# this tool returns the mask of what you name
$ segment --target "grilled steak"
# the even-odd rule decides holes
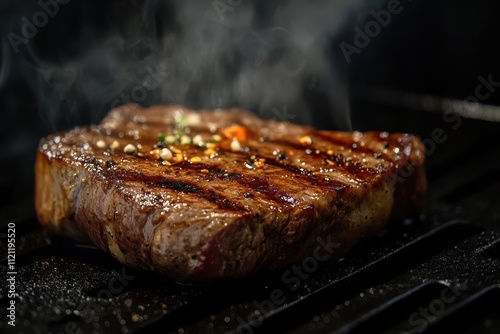
[[[322,242],[336,244],[329,259],[338,258],[362,240],[379,233],[389,219],[398,220],[417,213],[422,208],[426,187],[423,144],[415,137],[407,134],[390,134],[383,132],[352,133],[324,131],[288,123],[261,119],[246,111],[236,110],[193,111],[180,106],[158,106],[145,109],[135,105],[126,105],[111,111],[100,125],[76,128],[70,131],[51,135],[41,141],[35,166],[36,186],[35,204],[39,221],[48,229],[81,241],[89,241],[111,254],[122,263],[135,267],[158,272],[178,280],[205,281],[229,277],[241,277],[257,271],[268,270],[295,263],[315,254]]]

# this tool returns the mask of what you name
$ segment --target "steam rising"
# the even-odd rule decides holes
[[[194,108],[243,107],[251,110],[263,117],[316,125],[332,124],[339,129],[350,129],[348,90],[345,59],[333,56],[339,47],[332,41],[340,31],[351,30],[359,16],[378,7],[372,2],[368,5],[363,0],[329,1],[288,1],[279,5],[261,2],[219,0],[215,1],[177,1],[173,4],[160,1],[146,1],[143,6],[134,8],[116,6],[114,30],[102,36],[92,31],[82,31],[81,43],[88,45],[75,57],[55,57],[48,62],[34,55],[31,64],[38,74],[38,80],[31,80],[38,95],[41,114],[51,123],[70,116],[82,108],[92,113],[91,121],[97,121],[112,107],[128,102],[135,102],[144,105],[163,103],[183,104]],[[316,90],[326,95],[326,105],[313,106],[310,100]],[[66,15],[63,10],[57,15]]]

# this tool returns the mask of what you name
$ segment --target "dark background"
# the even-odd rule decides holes
[[[82,55],[111,33],[118,32],[131,42],[124,54],[137,51],[137,44],[131,43],[145,36],[161,36],[167,31],[179,29],[174,5],[167,1],[94,1],[72,0],[59,8],[59,13],[50,20],[28,44],[19,45],[19,52],[15,53],[7,37],[10,31],[19,34],[23,15],[29,18],[41,8],[34,2],[0,0],[0,34],[2,38],[0,57],[0,108],[2,118],[0,136],[0,158],[1,162],[0,185],[6,199],[2,201],[0,215],[4,221],[32,216],[33,168],[36,148],[41,137],[53,132],[78,125],[98,122],[108,110],[114,95],[94,100],[82,99],[77,87],[64,87],[72,91],[59,107],[58,112],[51,112],[53,91],[62,87],[51,86],[38,67],[40,62],[62,64]],[[339,68],[338,74],[349,84],[351,99],[363,99],[363,94],[358,94],[374,87],[462,100],[475,92],[479,76],[487,77],[491,75],[500,82],[500,25],[497,21],[500,7],[497,1],[414,0],[401,2],[405,8],[401,13],[392,17],[392,22],[359,53],[352,56],[352,62],[347,64],[338,45],[343,41],[353,44],[355,26],[363,28],[368,21],[373,20],[369,13],[373,8],[367,7],[330,39],[327,51]],[[302,73],[303,93],[301,97],[309,106],[309,117],[302,117],[303,110],[294,108],[294,96],[290,96],[289,112],[299,116],[296,120],[306,119],[308,123],[326,129],[344,128],[343,124],[337,124],[331,113],[329,98],[331,91],[315,76]],[[353,103],[351,112],[355,129],[365,130],[382,127],[368,121],[377,117],[375,109],[359,109],[365,104]],[[130,30],[130,22],[134,22],[147,4],[153,3],[162,13],[155,28],[139,23],[136,30]],[[276,2],[255,1],[250,6],[255,8],[258,22],[274,15],[282,3]],[[418,128],[412,128],[411,124],[418,120],[418,114],[399,114],[399,128],[403,131],[412,131],[424,136]],[[215,107],[197,98],[196,91],[211,87],[210,79],[197,85],[188,104],[193,107]],[[265,117],[270,115],[261,112],[259,103],[244,104],[234,98],[219,107],[242,106],[261,114]],[[181,102],[174,99],[164,99],[153,92],[143,104]],[[500,105],[500,93],[494,92],[484,104]],[[282,50],[273,50],[278,59]],[[309,6],[315,6],[316,1],[311,1]],[[287,23],[293,26],[293,19]],[[241,56],[240,63],[246,60]]]

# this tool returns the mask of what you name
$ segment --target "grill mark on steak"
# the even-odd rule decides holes
[[[268,159],[270,160],[266,160],[266,164],[281,168],[292,172],[301,177],[301,179],[306,181],[313,186],[317,186],[324,187],[330,190],[336,190],[336,191],[351,187],[348,183],[343,182],[339,180],[325,179],[325,176],[315,175],[312,171],[291,165],[283,163],[273,159]]]
[[[249,177],[236,172],[230,172],[218,166],[203,164],[201,169],[206,169],[210,172],[207,175],[209,179],[217,179],[227,181],[236,182],[247,189],[253,190],[264,196],[266,198],[280,205],[291,205],[293,206],[298,204],[299,200],[295,198],[275,184],[270,181],[266,178],[257,177],[253,176]],[[178,164],[180,167],[186,169],[200,169],[197,165],[193,165],[185,161]]]
[[[346,176],[361,183],[365,182],[369,178],[378,173],[375,169],[367,167],[360,168],[357,162],[346,162],[344,158],[339,154],[335,154],[331,155],[319,149],[312,145],[306,145],[298,143],[294,143],[286,140],[281,139],[279,140],[273,140],[271,143],[275,145],[287,146],[301,152],[301,155],[305,150],[305,154],[321,157],[325,162],[327,159],[335,163],[335,170],[339,172],[344,172]],[[304,175],[316,180],[321,179],[314,174],[314,172],[301,167],[297,167],[289,164],[279,163],[272,156],[267,162],[276,166],[285,168],[294,173]],[[347,184],[343,182],[339,181],[343,184]],[[269,157],[263,156],[267,159]],[[307,153],[309,149],[310,153]],[[319,151],[319,153],[315,152]]]
[[[275,185],[267,179],[258,177],[245,177],[238,173],[233,172],[227,174],[227,180],[235,181],[249,189],[252,189],[260,194],[264,195],[267,198],[279,204],[287,205],[291,205],[293,206],[299,203],[299,200],[295,198]]]
[[[333,144],[339,146],[349,149],[355,152],[368,154],[381,156],[387,159],[387,156],[378,150],[375,150],[367,146],[358,145],[355,141],[350,138],[345,140],[338,137],[333,137],[324,133],[320,131],[314,131],[312,134],[313,136],[318,137],[325,141]],[[357,145],[354,147],[355,143]]]
[[[118,168],[113,172],[113,176],[126,181],[131,181],[140,182],[148,186],[164,188],[172,190],[179,193],[184,193],[193,194],[200,198],[208,201],[216,205],[221,209],[225,209],[233,211],[247,211],[247,209],[238,203],[231,200],[219,193],[210,189],[205,188],[190,182],[176,180],[159,175],[147,175],[134,171]]]
[[[174,164],[172,167],[187,170],[194,170],[207,169],[209,178],[226,181],[235,182],[248,189],[254,190],[269,200],[281,205],[295,205],[299,203],[297,199],[266,178],[245,176],[240,173],[234,172],[229,172],[217,165],[199,164],[193,164],[187,161],[182,161]],[[242,207],[238,208],[237,204],[231,201],[220,194],[214,191],[194,185],[194,184],[185,182],[185,186],[174,182],[166,182],[156,179],[154,182],[150,180],[156,176],[149,176],[130,171],[121,168],[118,174],[119,177],[130,181],[141,181],[153,186],[159,186],[177,191],[182,191],[195,194],[216,204],[221,208],[234,208],[238,211],[246,210]],[[127,158],[141,160],[156,161],[146,156],[139,156],[135,155]],[[204,191],[206,196],[200,196]],[[224,203],[222,207],[220,203]]]
[[[200,165],[204,168],[199,168],[200,164],[193,164],[187,161],[182,161],[174,164],[172,167],[186,170],[195,170],[206,169],[209,171],[208,176],[212,179],[217,179],[225,181],[235,182],[248,189],[255,190],[269,200],[281,205],[295,205],[299,203],[297,199],[266,178],[245,176],[240,173],[234,172],[230,172],[218,166],[204,164]],[[169,188],[175,191],[182,191],[197,194],[200,198],[204,198],[214,203],[214,197],[221,198],[216,201],[218,205],[222,202],[227,204],[228,208],[231,207],[237,208],[238,206],[232,201],[230,205],[229,200],[217,192],[188,183],[184,186],[177,184],[168,182],[159,186]],[[144,182],[151,177],[143,174],[136,176],[130,171],[124,170],[120,173],[120,177],[129,180],[136,180],[136,178]],[[147,156],[133,156],[128,159],[133,159],[155,161]],[[157,180],[150,184],[157,186],[162,180]],[[209,193],[204,194],[208,196],[200,196],[202,190]],[[196,187],[197,189],[191,188]]]
[[[272,140],[266,140],[263,142],[259,142],[260,147],[247,146],[254,152],[233,152],[227,148],[219,147],[220,154],[239,154],[248,158],[256,152],[262,150],[262,145],[268,145],[270,150],[276,146],[285,146],[295,150],[297,155],[301,155],[305,154],[312,155],[335,162],[335,169],[339,172],[345,173],[347,177],[361,183],[366,182],[367,179],[378,173],[376,169],[364,167],[359,167],[356,162],[346,163],[344,158],[339,156],[338,154],[330,155],[323,151],[318,149],[313,145],[307,145],[296,143],[283,139],[276,139]],[[322,182],[322,177],[313,174],[314,172],[305,168],[283,163],[276,163],[273,156],[264,155],[260,152],[258,152],[259,157],[265,158],[267,163],[290,172],[311,179],[307,181],[313,185],[320,184],[331,187],[332,185],[327,182]],[[338,146],[342,146],[353,150],[359,153],[379,154],[385,158],[385,154],[367,147],[358,146],[352,149],[353,140],[343,140],[339,138],[333,138],[318,131],[310,133],[313,136],[319,137]],[[161,129],[157,129],[141,135],[141,140],[151,140],[153,143]],[[193,132],[210,134],[211,132],[206,128],[195,126]],[[118,134],[124,131],[115,131],[111,133],[111,137],[116,137],[116,139],[123,140]],[[146,156],[136,156],[137,159],[154,160]],[[247,130],[250,137],[256,138],[255,132]],[[348,184],[339,180],[339,184]],[[126,156],[120,152],[116,152],[121,155]],[[185,168],[192,164],[186,164]],[[269,199],[274,200],[272,195]],[[319,150],[321,153],[314,153]],[[240,182],[243,186],[246,183]],[[163,129],[168,130],[168,126]],[[307,153],[308,149],[312,153]],[[278,198],[277,202],[281,203]]]
[[[203,164],[201,169],[199,164],[193,164],[184,160],[175,164],[171,167],[187,170],[194,170],[207,169],[209,172],[209,178],[235,182],[241,185],[247,189],[256,190],[260,194],[269,200],[281,205],[296,205],[299,201],[277,185],[265,178],[255,177],[248,177],[240,173],[230,172],[218,165],[210,164]],[[340,180],[334,180],[320,175],[316,175],[315,172],[303,167],[296,166],[283,162],[277,161],[274,156],[263,155],[259,152],[257,157],[266,159],[266,164],[285,170],[312,186],[318,186],[326,189],[338,191],[348,187],[352,187],[352,185]],[[364,182],[370,177],[376,174],[376,170],[369,168],[359,168],[356,163],[351,163],[346,166],[336,166],[334,168],[343,170],[348,177],[360,183]],[[253,154],[244,152],[234,152],[220,147],[219,149],[221,154],[232,155],[237,155],[242,160],[241,164]],[[282,140],[265,143],[275,146],[278,144],[288,144],[300,151],[304,151],[305,147],[301,144],[296,144]],[[131,159],[157,161],[148,156],[126,155],[121,152],[116,152],[121,156]],[[329,155],[323,152],[315,155],[324,158],[333,158]]]
[[[304,151],[311,150],[312,152],[306,154],[333,160],[332,156],[323,151],[315,153],[317,149],[313,146],[290,142],[283,139],[279,140],[261,142],[261,147],[250,147],[251,153],[242,151],[237,153],[219,146],[220,154],[237,155],[243,161],[250,158],[254,152],[260,158],[266,159],[266,164],[285,170],[312,186],[318,186],[330,190],[338,191],[353,185],[339,180],[334,180],[329,177],[318,175],[309,169],[276,160],[275,156],[261,153],[263,145],[267,146],[267,151],[271,151],[278,145],[290,147],[297,151],[295,155],[304,155]],[[211,179],[235,182],[250,190],[256,191],[265,198],[281,205],[297,205],[299,201],[280,187],[268,179],[257,177],[248,177],[236,172],[229,172],[219,166],[203,164],[203,168],[208,169]],[[194,189],[192,184],[183,185],[165,182],[162,186],[161,180],[154,182],[149,182],[148,185],[158,187],[169,188],[175,191],[182,191],[195,194],[200,198],[204,198],[222,208],[236,208],[236,211],[245,210],[221,195],[211,190],[204,189],[206,197],[202,195],[202,188]],[[338,162],[334,169],[343,171],[347,176],[357,182],[363,183],[378,172],[374,168],[359,167],[357,163],[347,163],[347,166],[343,160]],[[122,150],[118,150],[113,154],[129,160],[139,160],[152,162],[159,161],[148,155],[143,156],[124,154]],[[187,161],[182,161],[171,166],[187,170],[200,170],[200,164],[193,164]],[[138,179],[146,180],[146,175],[139,176],[135,175],[125,176],[125,172],[121,172],[123,178],[130,180]],[[122,140],[117,133],[112,133],[110,137]],[[186,147],[186,151],[196,151],[198,148]],[[143,140],[151,136],[141,136]],[[206,192],[214,192],[209,194]]]
[[[164,179],[160,181],[156,180],[153,184],[158,185],[162,187],[166,187],[173,190],[186,193],[191,193],[196,195],[201,198],[209,201],[213,203],[218,205],[219,208],[224,209],[229,209],[235,211],[247,211],[245,208],[237,203],[230,200],[224,196],[219,193],[212,190],[195,185],[187,182],[183,182],[167,178],[162,178]]]

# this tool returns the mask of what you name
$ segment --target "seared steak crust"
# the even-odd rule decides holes
[[[330,238],[338,246],[330,259],[338,258],[361,240],[379,233],[389,219],[401,219],[418,212],[422,207],[426,188],[423,145],[416,137],[406,134],[329,132],[283,122],[262,119],[242,110],[193,111],[181,106],[158,106],[144,109],[134,104],[112,110],[100,125],[77,128],[42,139],[37,153],[35,201],[39,222],[49,229],[81,241],[90,241],[127,265],[159,272],[179,280],[206,281],[227,277],[241,277],[253,272],[281,267],[312,255],[318,244],[317,237]],[[222,130],[235,125],[246,132],[241,141]],[[170,156],[158,156],[163,147],[168,148]],[[169,143],[168,137],[177,134],[175,143]]]

